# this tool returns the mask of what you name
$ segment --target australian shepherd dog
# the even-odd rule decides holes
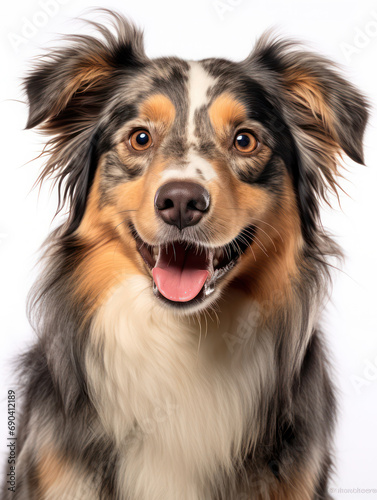
[[[367,100],[343,78],[331,62],[305,49],[298,43],[267,34],[260,39],[249,56],[241,62],[213,58],[190,62],[176,57],[148,58],[144,52],[142,33],[120,15],[112,14],[111,26],[92,23],[98,34],[70,36],[66,44],[43,57],[24,80],[29,106],[28,130],[35,127],[49,136],[45,152],[49,157],[40,178],[53,177],[58,187],[61,207],[68,207],[68,218],[48,238],[42,275],[31,296],[31,312],[37,340],[21,360],[23,400],[18,428],[15,495],[5,485],[3,498],[46,500],[200,500],[329,499],[328,482],[332,467],[332,441],[336,404],[322,333],[318,327],[319,317],[330,288],[329,267],[340,251],[321,225],[319,209],[330,190],[337,191],[339,157],[344,154],[357,163],[363,164],[362,139],[368,115]]]

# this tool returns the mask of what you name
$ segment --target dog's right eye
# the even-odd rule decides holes
[[[131,148],[137,151],[143,151],[147,149],[152,146],[152,139],[150,133],[146,130],[137,130],[130,135],[129,141]]]

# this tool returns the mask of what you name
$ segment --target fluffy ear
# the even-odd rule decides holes
[[[81,35],[68,37],[69,46],[54,50],[41,60],[25,80],[24,84],[29,104],[29,116],[26,128],[38,127],[41,131],[52,136],[47,145],[45,151],[49,158],[40,176],[39,181],[52,176],[59,187],[59,211],[67,201],[70,202],[69,232],[73,231],[78,225],[82,216],[95,168],[95,151],[98,138],[98,121],[102,110],[109,99],[117,77],[123,68],[138,68],[146,62],[142,33],[120,16],[112,13],[112,30],[96,23],[90,22],[96,29],[101,38]]]
[[[105,90],[107,80],[115,70],[122,67],[141,66],[146,59],[143,46],[143,34],[124,18],[117,14],[111,13],[115,34],[109,29],[97,23],[87,21],[90,25],[94,26],[103,39],[101,40],[90,36],[80,35],[73,35],[66,38],[66,42],[73,42],[70,46],[54,50],[45,57],[41,61],[26,79],[24,84],[29,103],[29,116],[26,128],[32,128],[56,116],[69,105],[76,94],[83,93],[90,89]]]
[[[313,235],[319,213],[318,198],[326,199],[327,187],[332,188],[336,193],[339,156],[344,152],[355,162],[363,164],[363,137],[368,117],[368,105],[363,95],[340,75],[333,63],[315,54],[301,49],[298,43],[273,38],[269,35],[265,35],[258,42],[255,49],[243,63],[249,74],[261,80],[275,106],[281,110],[296,147],[297,164],[295,168],[294,177],[300,208],[304,218],[303,230],[309,238]]]

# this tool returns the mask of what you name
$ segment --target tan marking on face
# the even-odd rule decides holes
[[[160,142],[173,124],[176,113],[175,107],[171,100],[162,94],[157,94],[150,97],[141,104],[137,121],[132,128],[135,129],[146,129],[151,134],[154,149],[157,149]],[[128,146],[130,142],[130,125],[128,124],[118,132],[118,144],[115,148],[121,161],[126,165],[133,169],[143,167],[147,161],[143,154],[149,154],[148,148],[141,153],[133,150],[133,148]]]
[[[221,135],[230,125],[234,125],[247,119],[247,114],[245,106],[238,101],[228,93],[218,96],[209,109],[209,116],[216,132]]]
[[[247,223],[255,225],[257,229],[256,236],[250,250],[245,253],[236,269],[229,275],[229,279],[233,278],[232,287],[239,288],[243,290],[255,300],[262,304],[267,316],[270,311],[276,308],[286,301],[291,299],[291,282],[298,271],[298,261],[303,243],[299,216],[293,187],[288,174],[286,174],[283,187],[284,193],[283,197],[277,208],[270,207],[269,196],[261,193],[257,196],[259,188],[244,186],[243,204],[239,205],[245,209],[252,208]]]
[[[156,237],[159,227],[159,220],[155,212],[154,201],[156,192],[161,183],[161,175],[166,167],[166,163],[157,157],[145,174],[132,181],[121,184],[114,189],[114,200],[118,211],[124,211],[131,210],[128,214],[129,219],[136,228],[137,232],[141,235],[143,240],[149,243],[157,244]]]
[[[207,185],[211,196],[211,202],[210,221],[209,225],[211,237],[211,241],[217,246],[222,246],[237,236],[242,229],[250,224],[250,216],[261,217],[268,209],[270,202],[270,197],[267,191],[251,185],[239,181],[231,170],[220,162],[213,161],[212,164],[217,173],[218,178]]]
[[[75,292],[80,298],[86,298],[90,306],[87,312],[89,314],[105,300],[109,291],[112,287],[121,282],[125,275],[143,274],[141,257],[137,251],[135,242],[129,231],[128,224],[132,208],[124,208],[116,204],[117,200],[116,195],[114,204],[110,204],[100,207],[99,183],[101,172],[101,166],[98,167],[89,198],[84,217],[78,230],[78,235],[83,245],[82,253],[76,270],[73,276]],[[134,184],[131,182],[124,185]],[[130,200],[131,204],[135,200]]]
[[[170,99],[165,96],[160,94],[150,96],[141,106],[140,109],[140,116],[141,118],[155,122],[163,122],[169,127],[173,122],[176,114],[176,110],[174,105]]]

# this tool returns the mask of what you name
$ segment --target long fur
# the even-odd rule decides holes
[[[70,46],[49,53],[24,81],[30,107],[27,128],[37,127],[50,136],[45,152],[49,156],[40,180],[53,176],[59,187],[60,207],[69,206],[68,220],[47,239],[44,271],[31,296],[30,314],[38,339],[21,360],[23,396],[22,415],[18,424],[16,494],[4,484],[3,498],[32,499],[206,500],[215,499],[330,499],[327,488],[332,466],[331,449],[336,407],[324,339],[318,325],[322,306],[330,288],[329,261],[341,252],[321,226],[319,208],[329,189],[337,190],[339,155],[343,152],[356,162],[363,163],[362,140],[367,118],[367,104],[361,93],[339,75],[332,62],[302,49],[299,44],[264,35],[246,60],[239,63],[216,59],[188,63],[177,58],[147,59],[141,33],[121,16],[112,13],[112,29],[94,23],[100,37],[80,36],[69,37]],[[129,205],[119,217],[120,189],[135,201],[155,190],[158,176],[147,173],[172,161],[173,175],[181,158],[183,166],[200,165],[200,176],[212,187],[218,182],[224,194],[239,193],[239,219],[245,216],[243,210],[254,211],[255,238],[238,265],[216,291],[211,302],[181,311],[162,305],[152,291],[151,278],[144,269],[127,224],[132,220],[146,234],[153,224],[145,206]],[[250,169],[243,159],[234,160],[224,152],[219,156],[213,133],[215,99],[229,94],[236,95],[266,138],[266,147]],[[140,118],[140,102],[158,93],[168,97],[176,114],[169,142],[161,144],[161,163],[147,157],[124,157],[118,146],[124,125]],[[217,238],[226,244],[233,229],[219,200],[215,218],[198,232],[188,227],[187,238]],[[230,167],[236,180],[221,184]],[[159,225],[154,237],[172,235]],[[184,141],[187,132],[196,146]],[[192,88],[203,90],[193,99]],[[263,220],[257,216],[264,205]]]

